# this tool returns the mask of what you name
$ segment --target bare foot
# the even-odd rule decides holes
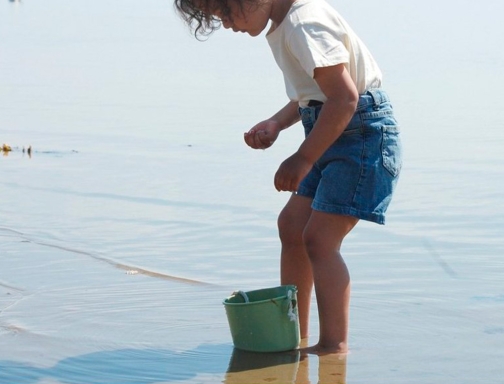
[[[346,343],[340,343],[335,345],[331,345],[327,346],[319,343],[315,345],[310,347],[300,348],[301,354],[315,354],[321,356],[332,354],[348,354],[348,348]]]
[[[308,341],[309,343],[308,337],[304,338],[301,338],[299,346],[299,349],[302,349],[308,347]]]

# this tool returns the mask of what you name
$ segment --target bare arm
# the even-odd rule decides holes
[[[339,137],[346,127],[355,112],[359,96],[356,88],[348,72],[343,64],[340,65],[315,69],[315,80],[328,99],[323,106],[315,126],[310,134],[302,144],[298,151],[301,156],[311,163],[317,161],[333,142]]]
[[[264,149],[270,147],[278,137],[280,131],[289,127],[299,121],[298,107],[298,103],[291,101],[270,118],[259,123],[252,128],[247,132],[244,135],[245,142],[251,147],[255,149]]]
[[[298,122],[300,118],[298,110],[299,106],[298,102],[291,101],[286,104],[283,108],[274,115],[271,119],[278,121],[280,125],[282,130],[287,128]]]
[[[350,75],[343,64],[335,66],[316,68],[314,78],[327,99],[323,106],[314,128],[301,145],[296,153],[284,161],[280,166],[275,176],[275,188],[280,191],[296,191],[301,181],[311,169],[313,165],[339,136],[344,130],[355,112],[359,95]]]

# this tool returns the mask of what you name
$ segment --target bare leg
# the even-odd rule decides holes
[[[279,234],[282,246],[281,251],[281,284],[285,285],[292,284],[297,286],[298,290],[297,296],[301,338],[308,338],[309,313],[313,281],[311,266],[303,241],[303,232],[312,212],[311,205],[311,199],[293,194],[278,218],[278,222]]]
[[[345,353],[348,349],[348,332],[350,289],[350,277],[345,263],[340,253],[341,244],[344,238],[352,229],[359,220],[355,217],[331,214],[313,211],[304,232],[304,243],[311,263],[316,293],[319,316],[319,323],[320,331],[318,344],[306,350],[310,353]]]

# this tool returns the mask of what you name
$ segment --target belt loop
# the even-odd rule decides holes
[[[369,89],[368,92],[373,99],[374,103],[373,105],[375,108],[379,106],[384,100],[381,93],[378,89]]]

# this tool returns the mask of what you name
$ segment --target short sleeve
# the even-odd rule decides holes
[[[316,23],[311,23],[307,24],[299,24],[292,32],[288,40],[288,46],[292,54],[299,62],[301,66],[311,78],[313,78],[315,68],[331,66],[349,62],[349,53],[344,44],[333,32],[321,25]]]

